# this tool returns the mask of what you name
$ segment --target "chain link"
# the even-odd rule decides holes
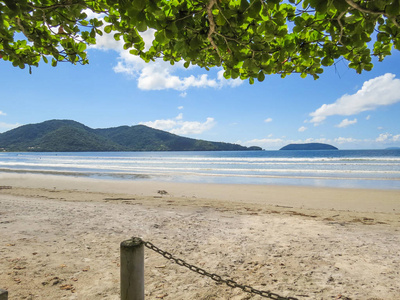
[[[197,273],[203,276],[206,276],[218,283],[222,283],[232,288],[238,288],[245,292],[254,294],[259,295],[262,297],[278,300],[298,300],[297,298],[291,297],[284,297],[270,291],[266,291],[258,290],[248,285],[242,285],[233,280],[229,279],[224,279],[220,276],[216,274],[208,272],[203,269],[196,266],[192,265],[181,259],[174,257],[171,253],[162,250],[150,242],[142,240],[143,244],[148,248],[158,253],[167,259],[174,262],[179,265],[187,268],[192,271]]]

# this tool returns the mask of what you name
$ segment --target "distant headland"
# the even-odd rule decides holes
[[[329,144],[317,143],[307,143],[303,144],[289,144],[281,148],[280,150],[337,150],[339,149]]]
[[[236,144],[221,142],[215,142],[183,137],[142,125],[128,126],[122,126],[113,128],[97,129],[93,129],[75,121],[69,120],[51,120],[40,123],[25,125],[0,134],[0,151],[19,152],[94,152],[125,151],[247,151],[262,150],[262,148],[256,146],[248,147]]]

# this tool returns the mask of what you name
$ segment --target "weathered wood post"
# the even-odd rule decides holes
[[[120,245],[120,260],[121,300],[144,300],[144,248],[143,241],[139,238],[134,238],[124,241]]]
[[[0,290],[0,300],[8,300],[8,291],[1,289]]]

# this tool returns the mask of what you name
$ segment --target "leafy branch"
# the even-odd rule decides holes
[[[374,55],[382,60],[396,50],[400,50],[400,4],[398,0],[369,1],[365,0],[175,0],[102,0],[95,1],[82,0],[0,0],[0,58],[22,68],[26,66],[38,66],[41,60],[47,63],[49,57],[54,67],[59,61],[84,64],[88,63],[86,48],[97,41],[104,34],[113,34],[116,40],[124,40],[124,49],[148,62],[160,58],[173,64],[183,59],[185,68],[192,64],[208,69],[215,66],[223,66],[225,78],[237,78],[262,81],[269,74],[279,74],[283,77],[293,73],[305,77],[310,75],[317,79],[326,67],[334,65],[338,61],[344,61],[358,73],[371,70],[373,66],[371,60]],[[150,29],[154,30],[154,40],[150,48],[145,50],[141,33]],[[86,16],[86,10],[101,14],[98,18]]]
[[[388,18],[398,27],[400,27],[400,26],[396,19],[397,16],[394,16],[390,15],[383,10],[373,10],[365,8],[356,3],[351,0],[345,0],[347,4],[354,8],[355,9],[364,13],[369,14],[378,15],[382,15]],[[393,5],[396,5],[394,2]]]

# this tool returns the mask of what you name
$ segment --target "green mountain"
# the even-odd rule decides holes
[[[61,152],[126,151],[220,151],[243,150],[262,150],[258,147],[246,147],[234,144],[219,142],[213,142],[183,137],[163,131],[151,128],[143,125],[130,126],[122,126],[113,128],[101,129],[93,129],[75,121],[67,120],[50,120],[42,123],[25,125],[1,134],[0,135],[0,150],[5,151],[24,151],[47,152]]]
[[[308,143],[304,144],[290,144],[283,147],[279,150],[337,150],[339,149],[329,144],[317,143]]]

